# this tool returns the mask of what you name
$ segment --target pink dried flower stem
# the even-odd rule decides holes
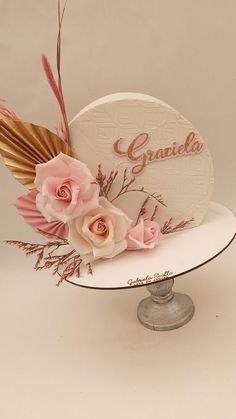
[[[12,120],[16,120],[14,121],[20,120],[13,110],[10,109],[4,106],[0,105],[0,114],[7,118],[8,118]],[[5,100],[1,98],[0,97],[0,102],[5,102]]]
[[[104,173],[103,175],[101,164],[99,164],[98,167],[98,172],[96,178],[96,180],[100,188],[100,191],[99,195],[101,196],[105,196],[104,188],[105,188],[106,175]]]
[[[144,214],[145,216],[147,212],[146,206],[150,199],[150,198],[151,197],[147,196],[144,201],[140,209],[135,225],[137,225],[139,222],[142,216],[143,218]]]
[[[22,241],[8,240],[4,242],[15,246],[21,249],[25,252],[27,256],[32,255],[36,255],[36,261],[34,267],[36,271],[53,268],[52,276],[53,275],[57,274],[61,276],[60,283],[64,280],[75,274],[78,275],[79,271],[79,267],[82,262],[80,255],[76,254],[76,250],[72,250],[62,255],[55,255],[54,253],[62,246],[66,246],[69,244],[66,240],[60,239],[62,240],[56,240],[43,244],[23,242]],[[62,270],[62,274],[59,274],[59,270]]]
[[[97,182],[100,188],[100,196],[104,196],[112,202],[113,202],[121,196],[126,193],[133,192],[141,192],[145,194],[159,203],[164,206],[167,207],[161,195],[162,194],[150,193],[144,189],[144,187],[130,189],[131,185],[133,184],[136,179],[135,176],[128,176],[128,168],[124,169],[123,175],[122,184],[120,189],[115,197],[111,199],[108,198],[108,195],[110,192],[114,182],[119,172],[116,170],[111,171],[108,177],[103,173],[101,164],[98,165],[98,170],[96,178],[96,182]]]
[[[159,208],[158,205],[155,205],[153,212],[150,219],[151,221],[155,221],[157,215],[158,209]]]
[[[80,266],[82,262],[82,260],[79,255],[75,255],[73,259],[66,267],[61,274],[58,271],[57,273],[60,277],[60,279],[56,285],[58,286],[64,281],[72,277],[73,276],[80,277]]]
[[[100,196],[103,196],[107,198],[113,184],[118,174],[118,171],[116,170],[111,171],[108,177],[104,174],[103,175],[101,164],[99,164],[98,167],[98,172],[96,178],[97,184],[99,185],[100,189]]]
[[[125,194],[125,193],[136,192],[141,192],[152,198],[162,205],[166,207],[168,207],[167,206],[163,200],[161,194],[151,193],[147,192],[144,187],[130,189],[131,185],[133,184],[136,179],[135,176],[129,177],[128,174],[128,170],[127,168],[124,170],[123,177],[122,185],[117,195],[110,201],[113,202],[121,196]]]
[[[147,215],[148,211],[146,207],[151,198],[148,194],[145,199],[140,209],[135,225],[137,225],[139,223],[140,219],[146,215]],[[158,210],[158,205],[155,205],[151,216],[147,216],[145,219],[145,220],[150,219],[152,221],[153,221],[157,218],[156,217]]]
[[[89,263],[87,264],[88,274],[92,275],[93,273],[92,267],[91,263]]]
[[[189,219],[185,220],[183,220],[180,222],[175,226],[172,225],[173,219],[174,218],[171,218],[167,221],[166,221],[161,229],[161,233],[164,234],[174,233],[175,232],[180,230],[184,228],[192,222],[194,221],[194,218]]]

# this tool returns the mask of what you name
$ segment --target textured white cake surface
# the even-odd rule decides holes
[[[101,163],[105,173],[109,174],[111,170],[118,169],[119,172],[111,192],[111,198],[116,194],[122,182],[123,172],[126,167],[132,170],[134,163],[124,156],[119,156],[114,152],[113,144],[122,137],[122,149],[127,149],[133,139],[141,133],[147,133],[149,137],[148,142],[139,153],[149,149],[154,150],[167,147],[174,143],[183,144],[189,133],[194,132],[197,138],[204,143],[202,151],[197,154],[190,154],[164,160],[154,161],[147,165],[142,172],[137,176],[132,189],[143,187],[151,193],[161,194],[167,207],[159,205],[157,220],[161,225],[171,217],[173,217],[173,225],[185,219],[195,218],[189,227],[199,225],[207,211],[213,188],[213,167],[211,157],[208,148],[201,135],[191,123],[167,104],[151,96],[135,93],[117,93],[99,99],[82,109],[73,119],[70,124],[70,129],[73,147],[79,159],[87,164],[93,174],[97,175],[97,167]],[[131,218],[136,219],[145,194],[138,192],[130,192],[117,199],[115,204],[126,212]],[[151,199],[150,207],[156,203]]]

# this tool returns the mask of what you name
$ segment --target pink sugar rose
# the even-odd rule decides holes
[[[99,197],[99,205],[83,215],[72,220],[69,224],[69,236],[68,241],[81,256],[84,262],[88,263],[101,258],[111,258],[126,250],[127,246],[126,238],[127,232],[131,226],[132,221],[118,208],[113,205],[104,197]]]
[[[65,223],[87,211],[98,204],[99,186],[95,184],[95,180],[88,168],[85,164],[78,160],[61,153],[46,163],[36,165],[36,175],[34,183],[39,192],[36,198],[36,204],[37,208],[47,220],[49,222],[56,220],[60,220]]]
[[[159,225],[154,221],[148,220],[144,220],[141,218],[138,224],[129,230],[126,238],[127,242],[127,250],[152,249],[157,245],[161,235]]]

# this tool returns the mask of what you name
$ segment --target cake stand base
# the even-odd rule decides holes
[[[194,305],[190,297],[186,295],[178,293],[174,293],[172,289],[174,282],[173,278],[167,280],[148,285],[147,288],[151,295],[151,296],[142,300],[139,305],[137,315],[140,322],[146,327],[153,330],[164,331],[178,328],[190,321],[194,313]]]

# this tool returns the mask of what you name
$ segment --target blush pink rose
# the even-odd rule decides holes
[[[99,205],[91,210],[87,213],[73,220],[69,224],[69,236],[68,241],[81,256],[84,262],[88,263],[101,258],[111,258],[126,250],[127,246],[126,237],[132,222],[121,210],[113,205],[104,197],[99,197]]]
[[[129,230],[126,238],[127,242],[127,250],[152,249],[157,245],[161,235],[159,225],[154,221],[148,220],[144,220],[141,218],[138,224],[134,227]]]
[[[56,220],[60,220],[66,223],[70,220],[88,211],[93,207],[98,205],[99,187],[95,182],[95,180],[87,166],[83,163],[62,153],[46,163],[36,165],[36,175],[34,183],[39,192],[36,198],[36,204],[37,208],[42,214],[48,222]]]

